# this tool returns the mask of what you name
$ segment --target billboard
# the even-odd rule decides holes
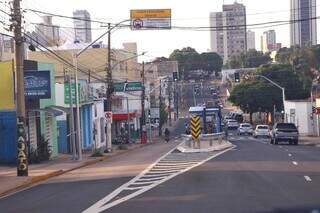
[[[25,71],[24,74],[25,95],[26,98],[31,99],[50,99],[51,97],[51,86],[50,71]]]
[[[12,60],[4,62],[0,62],[0,110],[11,110],[15,108],[14,97],[14,80],[13,65]]]
[[[144,9],[140,10],[130,10],[131,28],[132,30],[136,30],[155,29],[171,29],[171,9]]]

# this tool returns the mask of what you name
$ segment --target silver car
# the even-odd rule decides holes
[[[255,138],[262,137],[268,137],[269,139],[270,135],[270,130],[268,125],[257,125],[255,130],[254,132],[254,136]]]
[[[253,133],[253,128],[251,124],[247,123],[241,123],[238,130],[239,135],[252,135]]]

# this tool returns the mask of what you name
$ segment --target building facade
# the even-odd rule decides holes
[[[219,54],[223,59],[224,55],[224,46],[223,31],[223,27],[222,12],[213,12],[215,13],[210,13],[210,27],[214,28],[214,30],[211,30],[210,33],[210,41],[211,49],[210,47],[211,52],[215,52]]]
[[[291,46],[308,46],[317,44],[317,30],[316,7],[316,0],[290,0],[290,13],[291,21],[293,22],[290,26],[290,36]]]
[[[246,7],[242,4],[236,2],[233,4],[227,4],[223,5],[223,12],[213,13],[210,14],[210,26],[212,27],[211,36],[211,50],[218,53],[224,60],[226,62],[233,56],[239,56],[242,52],[246,52],[247,48],[247,41],[246,18]]]
[[[224,62],[228,61],[232,56],[237,56],[244,52],[246,52],[247,48],[246,19],[246,9],[244,5],[237,3],[227,5],[223,5],[223,26],[225,26],[224,31]]]
[[[247,33],[247,50],[254,49],[256,49],[255,42],[255,32],[248,30]]]
[[[261,37],[261,51],[264,53],[273,51],[276,44],[276,34],[275,30],[267,30],[269,31],[265,31]]]
[[[56,25],[53,25],[52,20],[52,16],[42,16],[43,22],[36,25],[34,33],[31,33],[32,38],[36,40],[41,44],[48,47],[59,46],[60,46],[62,41],[61,42],[60,31],[60,27]]]
[[[75,39],[74,41],[82,42],[86,43],[90,43],[92,40],[91,21],[90,15],[88,11],[86,10],[77,10],[73,12],[74,21],[74,25],[75,31],[74,30],[75,35]]]

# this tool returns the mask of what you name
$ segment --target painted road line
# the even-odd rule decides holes
[[[290,157],[292,157],[292,154],[290,153],[287,155]]]
[[[299,164],[295,161],[292,161],[293,164],[297,166]]]
[[[202,154],[200,153],[186,153],[180,154],[178,158],[176,153],[171,153],[176,149],[173,149],[147,168],[142,172],[134,178],[128,182],[124,184],[111,193],[94,204],[84,211],[84,213],[96,213],[105,211],[110,208],[128,200],[137,196],[171,179],[192,169],[203,164],[208,161],[234,148],[235,147],[231,147],[227,149],[220,152],[214,152]],[[184,158],[187,163],[190,156],[193,158],[197,157],[199,159],[197,163],[193,165],[176,170],[172,170],[168,169],[166,170],[154,171],[157,164],[164,160],[172,154],[181,162]],[[146,182],[144,179],[155,173],[158,174],[169,174],[158,180],[150,181]],[[139,187],[143,184],[143,187]],[[128,190],[130,192],[128,195]]]
[[[284,148],[281,146],[279,146],[279,148]]]
[[[307,182],[311,182],[313,180],[308,176],[304,176],[304,177]]]
[[[288,152],[289,150],[288,149],[284,150]]]

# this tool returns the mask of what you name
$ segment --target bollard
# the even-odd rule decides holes
[[[211,138],[209,143],[210,145],[211,148],[213,145],[213,140]]]

